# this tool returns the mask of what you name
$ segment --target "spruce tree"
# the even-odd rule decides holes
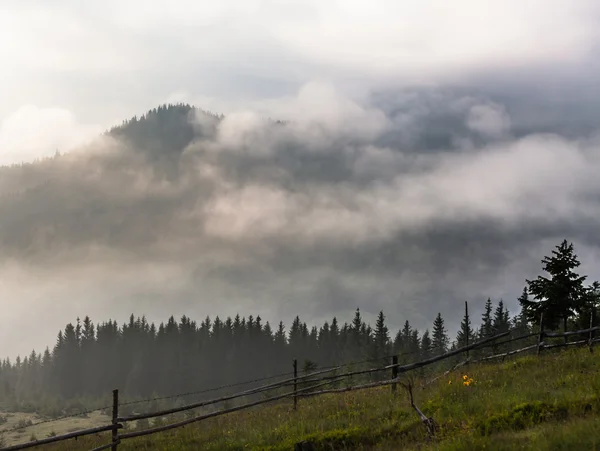
[[[302,325],[299,316],[296,316],[293,321],[289,333],[288,340],[292,353],[298,353],[302,347],[303,339],[303,334]],[[299,356],[295,356],[295,358],[299,358]]]
[[[329,336],[330,342],[332,346],[337,346],[339,339],[340,335],[340,331],[337,319],[335,316],[332,320],[330,328]]]
[[[395,336],[393,345],[395,354],[399,354],[402,353],[403,348],[404,344],[403,339],[402,329],[399,329],[396,334]]]
[[[587,329],[590,325],[590,319],[592,319],[592,326],[599,326],[599,320],[598,316],[600,304],[600,282],[595,281],[586,288],[583,300],[576,318],[575,325],[577,329]]]
[[[482,322],[480,327],[479,334],[480,338],[487,338],[493,336],[492,309],[492,302],[489,296],[485,304],[484,311],[482,315]]]
[[[389,335],[389,331],[385,323],[385,317],[382,310],[380,311],[377,318],[375,330],[374,339],[375,354],[376,358],[382,357],[388,354]]]
[[[285,330],[285,327],[282,321],[280,321],[276,332],[274,338],[274,340],[278,347],[282,348],[286,345],[287,341]]]
[[[317,361],[318,357],[318,331],[316,326],[313,326],[310,331],[308,338],[306,353],[311,361]]]
[[[366,333],[366,326],[362,319],[359,308],[357,308],[355,312],[354,318],[352,322],[351,331],[352,341],[348,343],[349,347],[348,351],[351,359],[359,358],[363,358],[365,349],[364,348],[367,340]]]
[[[262,341],[265,345],[269,345],[273,342],[274,338],[272,329],[270,324],[268,320],[264,326],[262,330],[262,336],[263,340]]]
[[[327,320],[319,330],[318,337],[318,344],[320,360],[325,361],[332,363],[332,359],[330,355],[332,351],[329,338],[330,338],[330,326]]]
[[[500,300],[494,314],[493,323],[493,328],[494,334],[504,333],[509,331],[510,327],[510,318],[508,310],[506,309],[502,300]]]
[[[412,328],[408,320],[406,320],[404,325],[402,329],[402,339],[405,344],[406,342],[405,351],[408,351],[410,347],[410,345],[409,345],[412,333]]]
[[[409,349],[410,355],[413,361],[415,361],[418,359],[418,355],[420,351],[420,341],[419,332],[417,329],[413,329],[411,332],[409,344]]]
[[[288,334],[283,322],[274,330],[258,316],[229,318],[224,322],[217,317],[212,321],[208,317],[199,325],[184,315],[179,322],[172,317],[158,327],[148,323],[144,317],[131,317],[121,327],[114,320],[94,325],[87,316],[78,327],[72,323],[59,333],[54,351],[48,349],[42,355],[33,351],[24,359],[18,358],[14,366],[6,359],[0,363],[0,401],[13,400],[27,401],[56,395],[60,404],[83,394],[90,399],[103,396],[114,386],[122,385],[124,398],[139,397],[146,398],[241,381],[288,371],[291,357],[297,358],[301,369],[304,362],[328,365],[350,360],[368,352],[378,359],[389,353],[390,335],[383,312],[379,313],[373,329],[365,323],[358,312],[353,323],[345,323],[340,330],[336,319],[321,326],[308,326],[296,317]],[[432,334],[428,329],[422,335],[406,321],[397,336],[397,341],[407,353],[406,358],[413,361],[446,351],[449,343],[442,316],[438,313]],[[507,323],[507,311],[501,302],[494,324]],[[357,328],[363,347],[357,349],[355,340]],[[470,318],[466,310],[463,325],[470,326]],[[235,371],[240,367],[246,368],[243,372]],[[347,354],[340,353],[340,349],[345,349]]]
[[[534,280],[526,280],[529,294],[533,296],[534,300],[523,300],[521,306],[530,322],[538,324],[542,313],[544,317],[544,323],[548,329],[556,329],[561,321],[566,332],[568,319],[580,309],[585,299],[585,290],[583,283],[588,276],[581,276],[573,270],[581,265],[572,245],[565,240],[553,250],[551,257],[547,256],[542,260],[543,270],[551,276],[548,278],[540,275]]]
[[[408,320],[406,320],[403,327],[399,332],[399,337],[397,337],[398,345],[398,352],[402,354],[409,354],[414,351],[414,345],[412,337],[413,330]]]
[[[438,313],[434,321],[433,326],[432,348],[433,354],[441,354],[447,351],[449,341],[447,333],[444,325],[444,321],[440,313]]]
[[[362,318],[361,315],[360,310],[358,307],[355,312],[355,315],[352,324],[352,329],[354,334],[359,335],[360,335],[360,331],[363,324]]]
[[[511,324],[511,336],[516,337],[526,335],[531,332],[526,316],[525,316],[522,311],[512,319]]]
[[[457,335],[456,341],[459,348],[473,343],[474,332],[471,326],[471,322],[468,311],[468,305],[465,301],[465,313],[458,332]]]
[[[332,364],[342,361],[344,357],[343,352],[340,352],[340,349],[343,350],[343,344],[340,339],[340,331],[337,319],[338,318],[334,317],[329,328],[328,343],[328,356]]]
[[[426,329],[421,338],[421,344],[420,348],[421,352],[421,357],[425,359],[430,357],[431,356],[431,352],[432,344],[430,336],[429,331],[430,330]]]

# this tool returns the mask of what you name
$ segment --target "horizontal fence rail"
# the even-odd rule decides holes
[[[518,341],[524,340],[530,338],[539,336],[539,332],[533,332],[535,333],[531,333],[524,335],[515,337],[502,341],[501,341],[494,343],[494,346],[501,346],[505,344],[512,343]]]
[[[228,384],[206,389],[189,392],[174,394],[166,396],[154,397],[155,398],[133,400],[125,402],[119,404],[119,406],[124,406],[140,404],[155,401],[169,400],[172,399],[181,398],[208,393],[251,384],[253,383],[266,381],[284,377],[289,377],[290,372],[279,374],[240,382]],[[110,408],[110,406],[95,410],[104,410]],[[335,366],[325,368],[321,368],[322,370],[332,368]]]
[[[384,369],[390,369],[396,367],[399,372],[404,372],[423,367],[466,352],[467,351],[480,348],[485,344],[491,343],[497,339],[509,335],[509,332],[505,332],[474,343],[471,345],[465,346],[438,356],[432,357],[428,359],[410,364],[405,365],[393,364],[384,367]]]
[[[292,378],[279,382],[270,384],[242,392],[206,401],[199,402],[180,407],[150,413],[140,414],[136,414],[125,417],[119,417],[117,421],[120,422],[127,422],[164,416],[214,404],[250,395],[272,390],[281,387],[283,384],[291,382],[295,380],[301,381],[317,374],[325,373],[334,371],[341,367],[335,367],[337,368],[320,371],[316,373],[311,373],[311,375],[301,376],[296,379]]]
[[[116,428],[118,429],[124,427],[121,425],[114,425],[110,425],[97,427],[74,432],[38,440],[31,442],[6,447],[1,449],[4,451],[13,451],[25,449],[35,446],[43,445],[85,436],[114,430]]]
[[[146,430],[127,433],[120,435],[120,439],[125,439],[143,436],[152,434],[184,426],[198,421],[242,410],[259,405],[268,403],[294,396],[300,393],[308,391],[330,383],[329,381],[328,383],[319,384],[280,395],[274,396],[269,398],[248,403],[238,406],[202,415],[175,423]]]
[[[508,335],[510,332],[505,332],[474,343],[468,346],[463,347],[422,361],[403,365],[397,363],[389,365],[383,367],[360,370],[342,373],[338,376],[350,377],[354,376],[386,371],[395,367],[398,373],[402,373],[423,367],[446,359],[473,349],[481,348],[485,344],[492,342],[497,339]],[[323,378],[310,380],[314,382],[328,379],[328,376]],[[317,373],[313,373],[311,375],[313,376]]]
[[[404,373],[440,362],[465,353],[467,359],[457,363],[452,368],[424,384],[422,388],[464,365],[498,359],[537,349],[539,355],[541,350],[570,346],[589,345],[591,352],[593,343],[600,342],[600,338],[595,340],[592,333],[600,330],[600,326],[592,327],[592,321],[588,329],[566,332],[544,332],[542,316],[539,331],[498,341],[510,335],[510,332],[503,332],[442,354],[411,363],[405,364],[398,363],[398,356],[412,354],[412,352],[344,364],[325,368],[299,376],[297,372],[297,362],[294,360],[294,372],[292,377],[229,395],[155,412],[118,416],[119,405],[124,406],[145,401],[135,401],[119,404],[118,390],[113,391],[112,424],[83,430],[7,447],[2,449],[9,451],[15,451],[104,432],[112,432],[111,442],[92,449],[98,451],[109,449],[116,451],[121,441],[174,429],[204,420],[293,397],[295,407],[298,399],[328,394],[340,393],[391,385],[393,394]],[[176,422],[143,430],[120,433],[126,423],[145,419],[161,417],[212,405],[231,400],[290,387],[294,389],[281,394],[274,394],[264,399],[250,401],[233,407],[225,408]],[[473,360],[469,355],[470,350],[490,348],[496,349],[505,344],[536,337],[538,342],[518,349],[483,357]],[[391,371],[392,377],[384,380],[352,385],[346,387],[324,388],[356,376]],[[340,369],[371,362],[384,361],[392,356],[393,362],[384,366],[337,373]],[[589,338],[571,342],[567,341],[567,337],[589,334]],[[544,338],[566,338],[564,343],[544,343]],[[256,382],[290,375],[286,374],[258,379],[249,382]],[[195,392],[200,393],[217,390],[216,388]],[[163,399],[175,398],[183,395],[174,395]],[[299,388],[299,384],[311,386]],[[244,383],[230,385],[232,386],[243,385]]]
[[[566,337],[576,335],[580,335],[600,330],[600,326],[596,326],[591,328],[582,330],[565,332],[544,332],[544,336],[553,338],[556,337]]]
[[[299,397],[309,397],[326,394],[335,393],[340,393],[359,390],[364,389],[373,388],[382,386],[391,385],[399,382],[402,378],[399,377],[382,381],[373,382],[359,385],[345,387],[333,389],[328,389],[315,392],[311,392],[299,395]]]
[[[544,349],[549,349],[561,347],[565,347],[572,346],[589,344],[591,342],[588,340],[582,340],[575,342],[561,343],[546,345],[544,345]],[[600,339],[595,339],[591,341],[593,342],[592,343],[600,342]]]
[[[496,359],[499,358],[503,358],[530,350],[538,348],[538,344],[534,344],[523,348],[494,355],[490,356],[484,357],[480,359],[472,361],[473,363]]]

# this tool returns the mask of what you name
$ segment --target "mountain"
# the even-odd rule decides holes
[[[223,117],[199,109],[188,104],[165,104],[151,110],[139,117],[135,116],[119,125],[110,129],[106,135],[122,141],[132,148],[140,150],[153,157],[169,155],[179,155],[195,139],[203,136],[204,128],[209,126],[207,120],[201,125],[197,118],[200,115],[211,121],[213,128]]]
[[[318,323],[334,316],[349,317],[359,305],[367,321],[374,324],[378,311],[385,310],[391,328],[398,328],[408,318],[419,330],[428,327],[432,316],[441,311],[449,324],[460,324],[460,312],[453,308],[466,300],[480,306],[485,298],[503,299],[512,314],[526,278],[538,275],[540,255],[565,238],[574,243],[582,258],[582,272],[598,280],[600,248],[598,207],[597,144],[591,133],[575,140],[558,132],[548,135],[552,122],[525,131],[512,105],[482,94],[448,90],[389,93],[360,103],[326,98],[304,108],[291,120],[275,122],[244,111],[219,116],[188,105],[163,105],[107,131],[90,145],[40,162],[0,168],[0,298],[20,300],[10,305],[16,326],[34,310],[53,320],[41,325],[35,343],[11,328],[3,341],[23,343],[22,354],[45,345],[73,314],[125,319],[133,311],[156,321],[161,317],[252,314],[290,324],[295,314]]]

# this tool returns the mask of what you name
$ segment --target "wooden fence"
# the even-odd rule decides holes
[[[467,356],[466,360],[460,362],[444,374],[469,363],[488,361],[494,359],[503,359],[509,356],[536,349],[538,355],[545,349],[567,346],[588,345],[591,353],[593,344],[599,340],[594,338],[594,332],[600,330],[600,327],[591,327],[587,329],[563,333],[545,332],[542,317],[539,332],[508,339],[503,341],[498,340],[508,336],[509,332],[502,333],[446,353],[416,362],[402,365],[398,363],[398,356],[392,356],[392,364],[381,367],[336,373],[347,365],[341,365],[313,372],[302,376],[298,376],[297,361],[293,362],[293,377],[280,381],[222,397],[155,412],[123,416],[119,416],[119,390],[113,390],[112,420],[111,424],[6,447],[3,451],[16,451],[75,438],[111,431],[111,442],[93,449],[92,451],[99,451],[107,449],[117,451],[120,443],[125,440],[157,433],[177,428],[200,421],[287,398],[293,398],[293,405],[295,410],[299,398],[315,396],[331,393],[339,393],[389,385],[394,394],[404,373],[436,363],[463,354]],[[120,433],[126,423],[178,413],[235,399],[278,389],[285,389],[292,386],[291,391],[212,412],[192,417],[182,421],[143,430]],[[501,345],[534,337],[537,336],[537,343],[523,348],[473,360],[469,356],[470,350],[501,346]],[[326,386],[359,375],[390,372],[390,379],[339,388],[323,388]],[[544,338],[566,338],[564,343],[544,344]],[[587,339],[567,343],[567,337],[587,334]],[[299,383],[310,386],[298,388]]]

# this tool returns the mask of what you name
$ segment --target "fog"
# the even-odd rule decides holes
[[[580,269],[594,280],[600,278],[598,176],[600,166],[597,5],[594,1],[518,2],[462,2],[449,9],[440,2],[368,3],[274,2],[227,2],[208,8],[191,1],[153,7],[135,1],[94,3],[78,9],[68,0],[59,9],[36,1],[38,12],[11,1],[0,21],[0,54],[7,67],[0,76],[0,164],[8,165],[0,170],[0,355],[12,356],[53,345],[58,329],[79,316],[124,321],[131,312],[159,322],[170,316],[260,315],[264,320],[289,322],[297,314],[310,325],[335,316],[348,322],[357,306],[370,322],[382,308],[393,330],[407,319],[419,329],[428,328],[439,310],[453,333],[460,319],[462,301],[471,301],[473,314],[478,316],[486,298],[504,299],[512,313],[526,278],[538,275],[542,257],[564,238],[573,241],[583,263]],[[198,110],[184,119],[194,127],[193,139],[148,134],[145,139],[123,140],[100,132],[162,102],[187,102],[225,117],[220,119]],[[58,149],[62,155],[20,167],[19,162],[53,156]]]
[[[541,258],[564,237],[575,242],[590,277],[598,277],[598,238],[599,142],[590,128],[588,136],[575,139],[544,132],[514,136],[509,108],[490,99],[429,91],[397,96],[396,114],[372,101],[361,105],[341,95],[331,84],[312,83],[303,87],[287,110],[301,112],[278,125],[251,111],[238,111],[219,119],[193,109],[188,119],[197,132],[193,140],[167,160],[157,159],[131,142],[105,135],[67,154],[28,165],[1,170],[0,237],[2,245],[3,352],[7,355],[52,343],[58,327],[78,316],[125,319],[131,311],[156,320],[184,313],[200,319],[207,315],[260,314],[264,319],[289,321],[296,313],[311,323],[336,316],[348,321],[357,306],[369,319],[383,308],[394,327],[408,318],[416,327],[427,328],[438,310],[445,315],[452,331],[459,319],[459,303],[470,300],[477,315],[486,297],[503,298],[512,310],[525,278],[537,275]],[[437,130],[438,146],[428,148],[428,122],[458,125]],[[408,114],[403,111],[405,98],[411,103]]]

